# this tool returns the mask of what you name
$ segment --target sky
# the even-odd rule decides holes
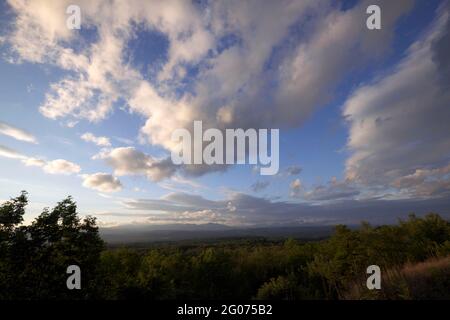
[[[28,223],[46,207],[51,207],[70,194],[76,200],[81,215],[94,215],[102,227],[132,224],[215,223],[237,226],[352,224],[365,220],[374,223],[392,223],[412,212],[422,214],[433,211],[450,218],[450,6],[448,1],[401,0],[397,1],[335,1],[315,0],[243,1],[139,1],[92,1],[0,0],[0,203],[28,190],[30,202],[24,221]],[[202,121],[205,128],[279,129],[280,167],[276,175],[263,176],[256,165],[174,165],[170,156],[175,147],[171,137],[175,129],[185,128],[191,132],[195,120]],[[369,30],[366,25],[368,5],[377,4],[381,10],[381,30]],[[81,10],[81,29],[68,29],[66,7],[76,4]]]

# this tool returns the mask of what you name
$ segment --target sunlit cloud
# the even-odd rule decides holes
[[[5,123],[0,121],[0,134],[2,134],[13,138],[17,140],[37,144],[38,142],[36,138],[36,137],[29,133],[24,130],[17,128]]]

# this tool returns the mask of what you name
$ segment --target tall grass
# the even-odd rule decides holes
[[[342,298],[351,300],[368,299],[399,300],[446,300],[450,299],[450,257],[433,258],[423,262],[415,263],[408,263],[400,268],[396,268],[385,271],[382,275],[381,290],[368,290],[365,283],[356,283],[352,285],[349,291],[344,294]]]

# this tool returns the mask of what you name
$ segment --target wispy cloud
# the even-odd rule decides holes
[[[20,153],[10,148],[0,145],[0,156],[13,159],[26,159],[27,157]]]
[[[2,134],[13,138],[17,140],[37,144],[38,142],[35,136],[34,136],[26,131],[10,125],[4,122],[0,121],[0,134]]]
[[[298,175],[302,172],[302,168],[301,167],[296,165],[293,165],[286,168],[286,172],[289,176],[293,176]]]
[[[91,142],[101,147],[107,147],[111,146],[111,143],[109,138],[108,137],[100,136],[96,136],[89,132],[88,132],[81,135],[81,139],[87,142]]]
[[[265,190],[270,184],[270,182],[268,181],[258,181],[256,182],[250,186],[251,190],[255,192],[259,192]]]
[[[30,157],[27,156],[10,148],[0,145],[0,157],[3,157],[20,160],[25,166],[34,167],[38,167],[42,168],[44,172],[51,174],[59,174],[68,175],[80,172],[81,170],[80,166],[72,162],[63,159],[59,159],[48,161],[41,159]]]
[[[425,200],[345,200],[337,201],[320,205],[271,200],[266,198],[256,197],[241,193],[231,193],[225,198],[221,200],[209,200],[197,195],[182,193],[171,193],[159,199],[143,199],[127,200],[122,203],[129,213],[123,213],[119,215],[125,218],[128,214],[132,217],[136,216],[145,217],[148,223],[208,223],[213,222],[231,225],[252,225],[256,226],[267,225],[333,224],[339,223],[358,224],[363,220],[378,223],[397,222],[398,218],[402,217],[406,218],[411,211],[421,215],[426,214],[430,210],[441,213],[445,217],[450,217],[447,200],[443,199]],[[102,214],[115,216],[119,214],[106,212]]]

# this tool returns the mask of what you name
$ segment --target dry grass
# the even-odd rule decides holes
[[[407,300],[450,300],[450,256],[442,258],[435,258],[422,262],[413,264],[409,263],[400,268],[388,270],[382,274],[381,290],[368,290],[364,283],[354,284],[343,296],[344,299],[356,300],[363,299]]]

